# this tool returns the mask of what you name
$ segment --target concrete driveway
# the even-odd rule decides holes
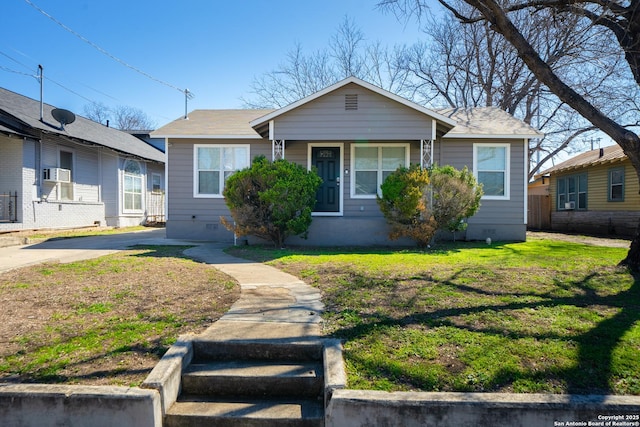
[[[178,244],[191,245],[195,243],[166,239],[165,229],[150,229],[134,232],[97,236],[51,240],[35,244],[0,248],[0,273],[6,271],[30,265],[46,262],[56,262],[65,263],[94,258],[114,253],[135,245],[159,245]]]

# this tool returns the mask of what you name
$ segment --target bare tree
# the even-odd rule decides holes
[[[624,70],[631,75],[636,84],[632,89],[632,103],[631,110],[637,114],[638,96],[640,84],[640,0],[590,0],[586,1],[570,0],[531,0],[523,2],[491,0],[463,0],[474,9],[471,14],[459,9],[453,4],[445,0],[438,1],[457,17],[462,23],[472,23],[484,20],[488,22],[492,30],[502,35],[516,50],[519,56],[539,81],[561,100],[620,145],[634,167],[640,182],[640,137],[620,120],[600,109],[598,100],[579,85],[566,81],[542,55],[532,42],[511,18],[512,14],[525,11],[532,15],[543,12],[549,12],[556,20],[579,18],[585,35],[608,37],[608,45],[617,46],[624,59],[625,65]],[[635,271],[640,271],[640,223],[637,232],[632,242],[627,257],[620,263]],[[395,3],[398,13],[422,14],[427,6],[423,0],[385,1],[384,4]],[[587,70],[576,70],[577,73],[591,73],[599,67],[595,60]],[[594,53],[585,49],[581,54],[589,55]]]
[[[251,108],[280,108],[314,93],[342,79],[353,76],[369,81],[381,87],[398,93],[403,90],[406,71],[399,66],[404,59],[399,53],[400,49],[391,50],[378,43],[367,43],[362,32],[349,17],[345,17],[339,26],[336,33],[328,42],[328,47],[306,55],[303,48],[299,43],[287,55],[285,61],[274,70],[254,79],[251,86],[254,97],[243,99],[245,106]]]
[[[412,77],[408,80],[413,98],[427,104],[459,107],[496,106],[545,132],[545,137],[531,141],[529,178],[533,177],[544,163],[561,152],[582,149],[584,136],[597,129],[573,110],[539,82],[523,61],[519,59],[517,51],[502,37],[494,32],[486,20],[463,24],[452,16],[433,16],[428,13],[423,19],[426,41],[416,43],[409,49],[407,64]],[[601,93],[600,99],[606,99],[601,108],[607,112],[617,108],[612,94],[618,90],[617,99],[626,92],[606,84],[618,73],[620,55],[611,49],[595,48],[602,38],[586,37],[580,27],[583,23],[576,17],[558,22],[552,14],[543,12],[532,15],[524,10],[512,17],[550,65],[564,76],[591,93]],[[600,70],[591,70],[589,59],[581,52],[586,50],[598,52],[600,64],[607,64]],[[459,0],[451,0],[458,10],[471,13],[472,7]],[[397,6],[398,1],[383,4]],[[591,71],[579,74],[574,70]],[[410,2],[399,2],[404,5]]]
[[[134,107],[120,106],[114,110],[115,123],[117,128],[121,130],[149,130],[154,129],[155,125],[142,110]]]
[[[85,105],[84,110],[85,116],[91,120],[106,125],[112,125],[116,128],[122,130],[150,130],[155,128],[155,123],[140,109],[134,107],[124,106],[119,106],[113,109],[102,103],[94,103]]]
[[[95,103],[88,104],[84,106],[84,113],[87,118],[103,125],[107,125],[108,120],[110,120],[110,112],[109,108],[104,103],[98,102],[93,102]]]

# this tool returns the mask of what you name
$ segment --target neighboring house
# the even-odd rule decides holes
[[[62,126],[50,115],[54,107],[46,104],[42,105],[42,120],[40,102],[4,89],[0,88],[0,231],[28,229],[80,227],[94,225],[119,227],[143,224],[147,222],[164,220],[164,155],[160,150],[129,134],[78,116],[73,122]]]
[[[615,145],[585,152],[542,172],[539,176],[548,177],[551,202],[551,229],[555,231],[585,233],[603,235],[613,235],[633,238],[640,218],[640,200],[637,173],[619,145]]]
[[[168,201],[167,237],[231,242],[235,238],[220,222],[220,216],[230,217],[222,196],[225,180],[235,171],[249,166],[254,156],[263,155],[270,159],[285,158],[311,169],[315,167],[323,180],[308,239],[291,238],[287,243],[322,245],[360,245],[389,244],[388,227],[376,202],[383,180],[398,167],[416,163],[426,167],[435,163],[460,168],[467,166],[484,185],[485,195],[478,213],[468,220],[467,239],[526,240],[526,204],[528,139],[542,136],[529,126],[497,108],[430,110],[356,78],[351,77],[279,110],[195,110],[185,119],[178,119],[153,132],[151,136],[165,138],[167,147]]]

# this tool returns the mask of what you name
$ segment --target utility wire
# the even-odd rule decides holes
[[[193,98],[193,93],[187,89],[182,89],[163,80],[157,78],[137,68],[113,55],[101,47],[92,42],[64,24],[42,9],[29,0],[23,0],[28,4],[45,16],[66,30],[94,48],[103,54],[119,63],[156,82],[179,91],[184,94],[189,99]]]
[[[37,79],[37,76],[23,72],[12,69],[4,66],[0,65],[0,70],[17,74],[32,77],[36,77]]]

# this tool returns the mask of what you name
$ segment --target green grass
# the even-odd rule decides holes
[[[344,339],[349,387],[358,389],[543,393],[607,393],[640,395],[640,283],[631,273],[615,265],[627,254],[625,249],[592,246],[551,240],[530,240],[524,243],[450,243],[426,252],[411,250],[321,249],[271,250],[263,248],[240,248],[232,250],[234,254],[264,261],[297,275],[322,291],[326,310],[324,317],[327,335]]]
[[[161,356],[180,334],[200,332],[227,311],[239,294],[239,286],[231,278],[206,265],[187,258],[182,253],[186,247],[172,246],[139,247],[99,258],[64,264],[51,264],[28,267],[0,275],[0,299],[20,304],[11,319],[13,326],[0,323],[0,337],[4,342],[0,355],[0,380],[27,382],[139,385]]]

